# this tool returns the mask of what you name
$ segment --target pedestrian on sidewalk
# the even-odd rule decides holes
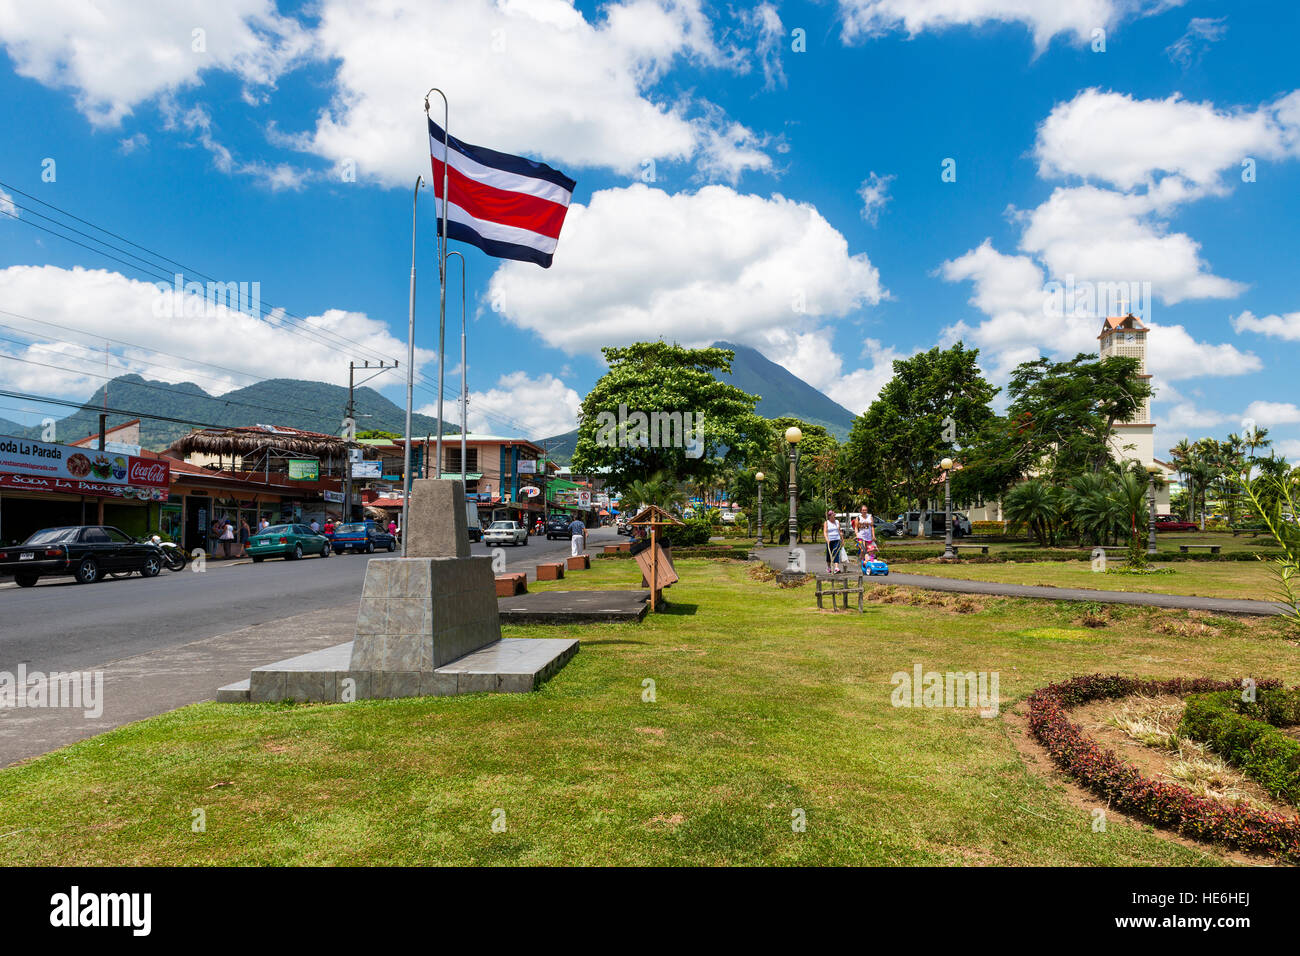
[[[842,533],[840,524],[833,510],[827,510],[823,527],[823,531],[826,543],[827,559],[827,573],[841,574]]]
[[[232,548],[236,539],[233,524],[228,518],[221,529],[220,540],[224,558],[228,559],[232,557]]]
[[[853,519],[853,526],[858,545],[861,570],[866,571],[867,562],[875,559],[877,548],[874,531],[874,517],[868,510],[867,505],[863,504]]]
[[[585,552],[585,540],[586,528],[583,522],[579,518],[575,516],[574,520],[570,523],[569,528],[571,536],[571,555],[577,557]]]
[[[250,528],[245,517],[241,517],[239,533],[239,557],[244,557],[247,553],[247,548],[250,538]]]

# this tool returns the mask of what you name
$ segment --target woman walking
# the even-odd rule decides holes
[[[250,527],[246,517],[241,516],[239,535],[239,557],[246,557],[246,551],[250,538]]]
[[[833,510],[827,510],[823,529],[827,552],[827,573],[841,574],[842,533],[839,522]]]
[[[866,504],[862,505],[858,514],[854,516],[853,525],[858,545],[861,569],[865,572],[867,562],[875,559],[877,547],[874,532],[874,517],[869,513]]]

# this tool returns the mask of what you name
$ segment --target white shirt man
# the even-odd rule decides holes
[[[315,534],[319,534],[320,530],[320,525],[314,518],[310,524],[311,531]]]
[[[576,518],[570,523],[569,528],[571,535],[571,555],[576,557],[584,553],[585,549],[585,534],[586,530],[585,526],[581,520]]]

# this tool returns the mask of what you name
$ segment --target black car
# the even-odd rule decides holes
[[[148,541],[139,541],[113,526],[74,526],[46,529],[36,532],[21,544],[0,548],[0,574],[11,574],[20,587],[31,587],[44,575],[73,575],[78,583],[94,583],[107,574],[127,574],[137,570],[145,577],[156,577],[165,564],[161,549]]]
[[[546,522],[545,529],[545,533],[548,540],[552,540],[558,538],[570,539],[572,536],[569,526],[573,519],[564,517],[552,517]]]

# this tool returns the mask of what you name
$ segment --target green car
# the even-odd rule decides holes
[[[309,526],[300,524],[271,525],[251,536],[246,551],[256,564],[268,557],[282,557],[288,560],[300,559],[306,554],[318,554],[325,559],[331,555],[331,544],[328,538],[312,531]]]

